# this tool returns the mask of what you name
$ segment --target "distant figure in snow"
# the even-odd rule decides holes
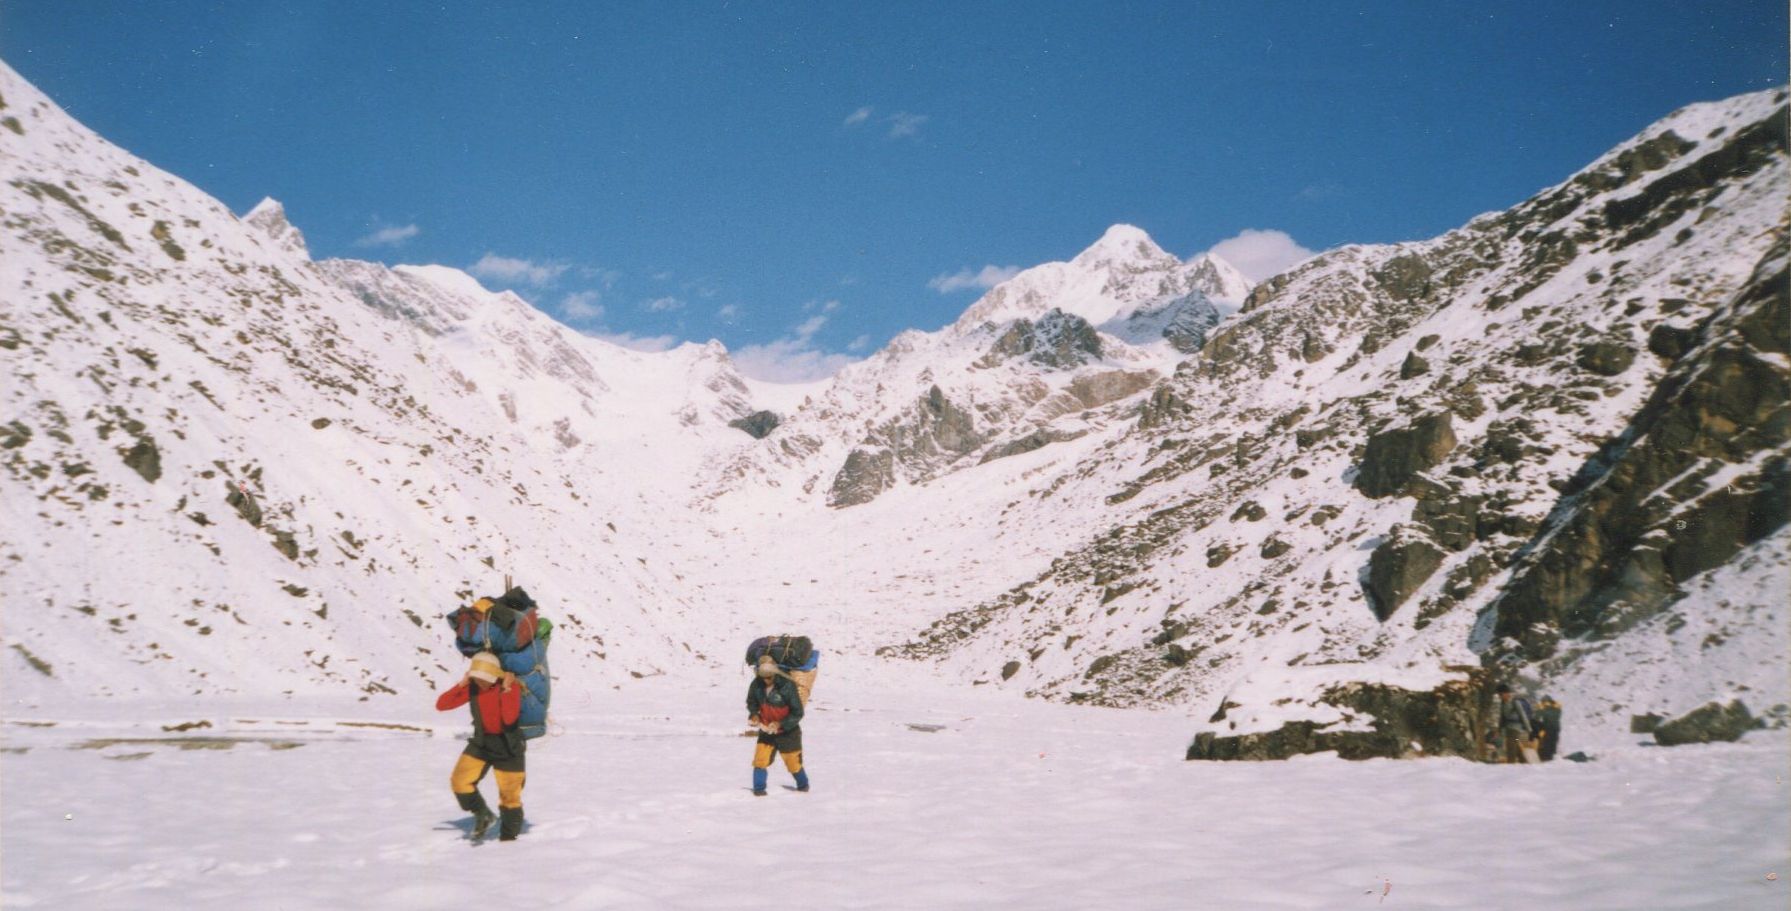
[[[794,777],[798,792],[809,791],[809,778],[802,764],[802,745],[799,725],[804,709],[796,684],[783,674],[772,657],[766,654],[759,661],[755,678],[749,685],[746,701],[750,722],[758,731],[753,766],[753,794],[765,797],[769,766],[774,756],[781,753],[786,767]]]
[[[1538,752],[1540,759],[1545,762],[1552,760],[1557,752],[1561,730],[1561,704],[1548,695],[1543,695],[1538,706],[1537,725],[1540,737]]]
[[[499,818],[492,813],[477,786],[489,767],[495,770],[501,816],[500,841],[514,840],[520,833],[524,819],[521,799],[525,778],[525,739],[518,726],[523,686],[512,673],[503,671],[496,655],[481,651],[472,657],[470,669],[456,686],[438,696],[437,710],[446,711],[468,704],[473,720],[473,732],[451,773],[451,788],[461,808],[473,814],[473,838],[480,839]]]
[[[1496,689],[1499,702],[1498,711],[1499,736],[1503,743],[1503,763],[1523,763],[1531,761],[1526,754],[1526,749],[1534,750],[1531,741],[1535,734],[1534,716],[1527,698],[1516,696],[1508,684],[1500,683]]]

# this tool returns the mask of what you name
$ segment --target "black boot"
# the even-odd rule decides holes
[[[519,807],[511,808],[501,806],[500,841],[508,841],[515,840],[521,831],[524,820],[523,808]]]
[[[469,794],[455,794],[461,809],[473,814],[473,824],[470,836],[475,839],[482,838],[498,817],[491,812],[481,793],[476,791]]]

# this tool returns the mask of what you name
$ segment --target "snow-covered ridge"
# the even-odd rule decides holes
[[[1118,225],[1077,258],[1021,272],[939,332],[908,332],[823,385],[778,391],[742,378],[718,343],[645,354],[586,337],[454,268],[312,260],[274,202],[238,219],[203,193],[111,146],[70,120],[9,70],[0,70],[0,200],[0,483],[9,680],[23,699],[47,706],[171,691],[212,697],[415,696],[455,669],[438,614],[515,573],[561,623],[558,700],[660,673],[726,666],[742,633],[811,630],[851,655],[905,641],[955,679],[1070,701],[1177,705],[1216,735],[1266,734],[1302,722],[1362,735],[1374,726],[1365,699],[1457,679],[1483,659],[1469,639],[1544,522],[1571,514],[1574,480],[1682,361],[1687,374],[1764,308],[1752,270],[1784,241],[1785,150],[1769,137],[1783,93],[1746,96],[1669,120],[1558,187],[1429,242],[1330,251],[1255,288],[1217,258],[1176,259],[1135,228]],[[1617,629],[1620,645],[1573,672],[1574,642],[1550,648],[1549,617],[1492,648],[1602,712],[1612,706],[1610,655],[1686,655],[1685,629],[1740,630],[1783,614],[1754,602],[1786,573],[1780,538],[1764,538],[1699,579],[1670,579],[1680,598],[1634,628],[1680,638],[1664,649]],[[1698,675],[1662,670],[1649,685],[1664,703],[1712,698],[1712,686],[1765,687],[1744,665],[1783,648],[1757,635],[1748,648],[1710,646]],[[1757,494],[1771,447],[1745,442],[1686,477],[1731,479]],[[1758,347],[1731,356],[1784,373],[1785,357]]]

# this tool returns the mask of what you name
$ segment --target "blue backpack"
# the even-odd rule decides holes
[[[547,733],[547,720],[551,691],[551,677],[548,665],[547,650],[553,627],[551,621],[538,617],[536,603],[520,588],[513,588],[498,599],[481,599],[487,602],[481,609],[478,605],[463,607],[447,615],[448,624],[455,629],[455,647],[467,657],[487,650],[496,655],[503,670],[514,674],[526,688],[522,695],[518,726],[525,739],[537,738]]]

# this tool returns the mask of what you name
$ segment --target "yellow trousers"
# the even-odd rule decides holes
[[[756,749],[753,764],[753,768],[768,768],[776,751],[772,744],[758,743]],[[783,761],[788,771],[794,775],[802,770],[801,751],[782,754]]]
[[[451,774],[451,787],[454,794],[473,794],[488,767],[488,763],[469,755],[461,754]],[[508,772],[500,769],[495,771],[500,807],[513,809],[522,807],[521,796],[526,776],[525,772]]]

